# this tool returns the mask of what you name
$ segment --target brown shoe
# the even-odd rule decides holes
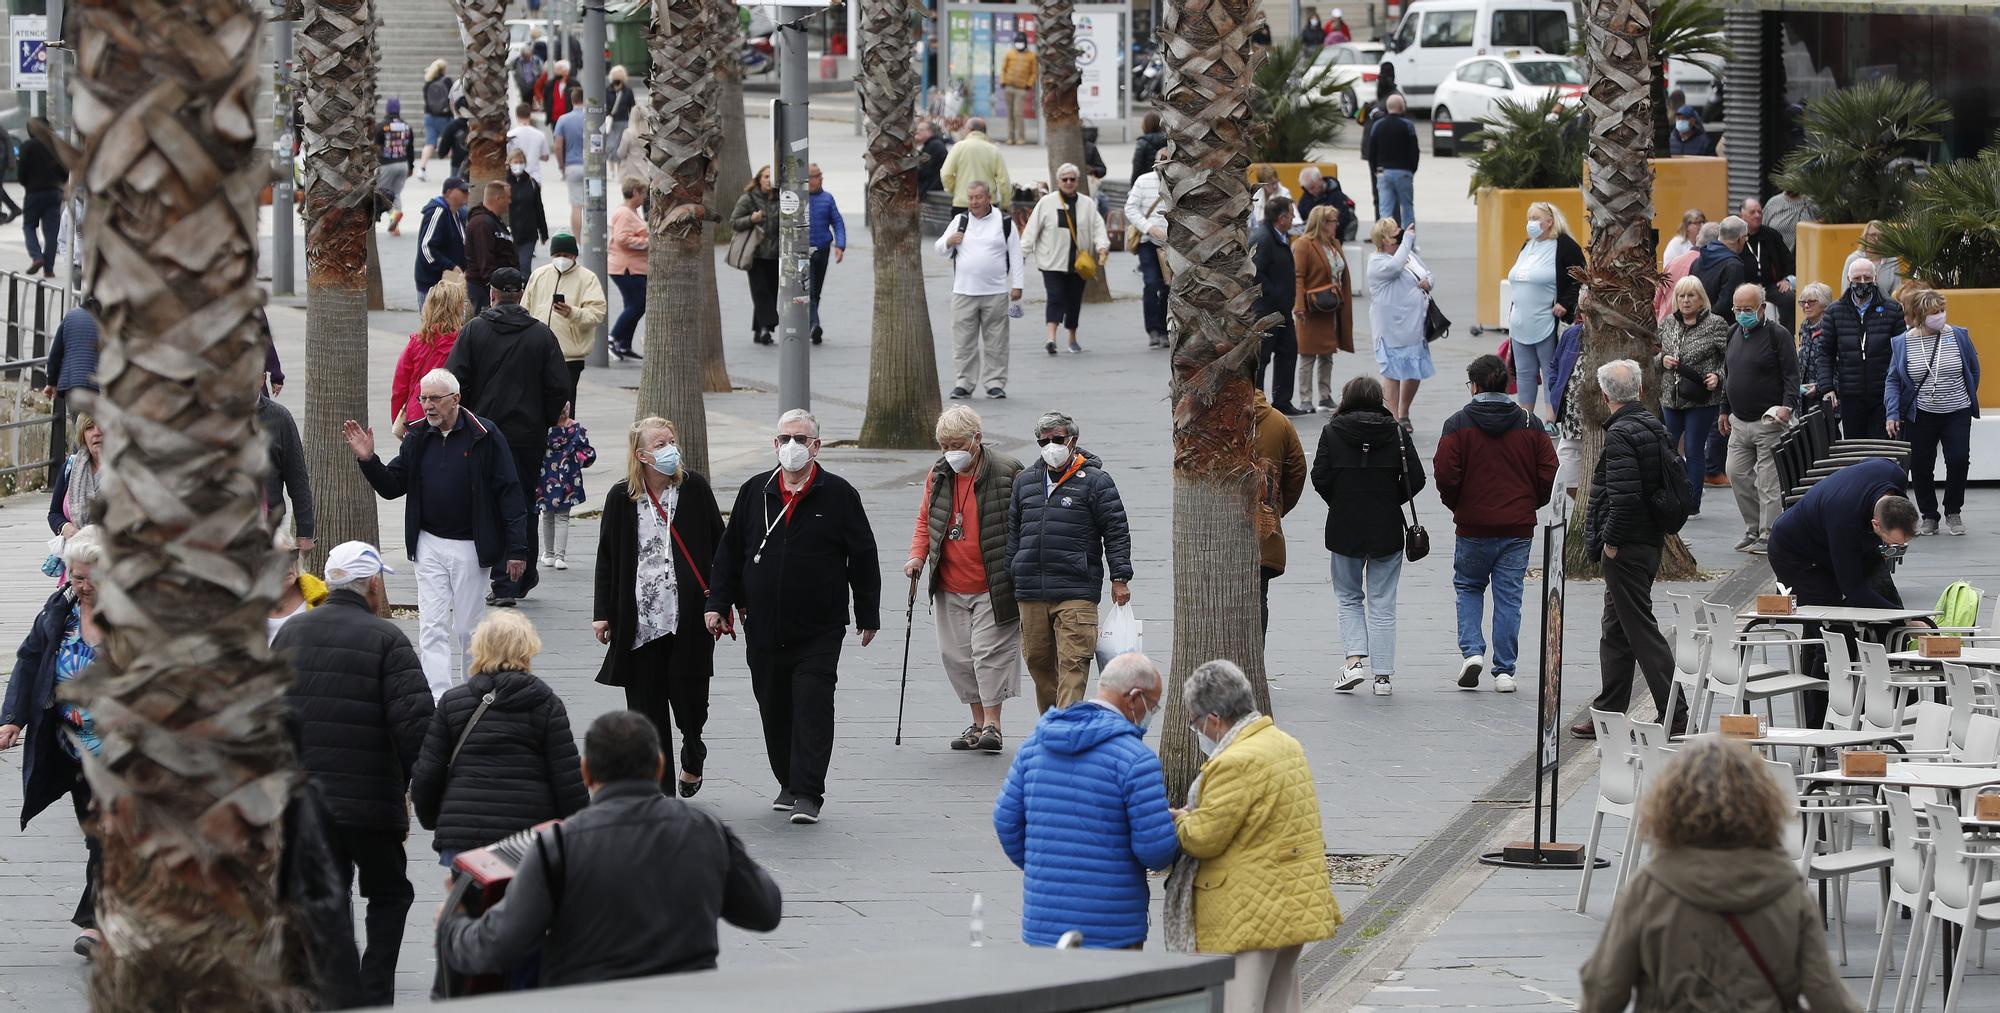
[[[1705,476],[1704,481],[1704,485],[1712,487],[1727,487],[1731,484],[1728,476],[1724,473]]]
[[[1573,736],[1582,739],[1595,739],[1596,735],[1594,726],[1589,722],[1581,722],[1571,726],[1570,731]]]

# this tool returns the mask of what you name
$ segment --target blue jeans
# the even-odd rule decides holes
[[[1395,219],[1402,227],[1414,222],[1413,183],[1413,170],[1393,169],[1382,169],[1377,179],[1377,202],[1381,217]]]
[[[1393,675],[1395,658],[1397,593],[1404,555],[1400,551],[1378,558],[1354,557],[1335,553],[1331,555],[1331,572],[1338,603],[1340,631],[1346,657],[1367,657],[1374,675]]]
[[[1537,402],[1539,390],[1552,384],[1555,353],[1558,342],[1551,337],[1533,344],[1509,342],[1515,370],[1517,390],[1516,401],[1532,415]]]
[[[1137,255],[1143,282],[1142,303],[1146,330],[1150,333],[1164,334],[1168,331],[1167,312],[1168,287],[1160,265],[1160,249],[1151,242],[1144,242],[1139,245]]]
[[[62,208],[62,191],[58,189],[46,189],[25,193],[23,202],[22,224],[27,252],[31,261],[41,261],[47,271],[54,272],[58,248],[58,237]]]
[[[622,307],[620,314],[610,331],[610,343],[612,347],[629,350],[637,327],[646,310],[646,293],[648,276],[643,274],[613,274],[612,279],[621,297]]]
[[[1490,667],[1495,676],[1515,673],[1525,574],[1533,541],[1532,537],[1496,537],[1480,538],[1460,536],[1456,539],[1452,581],[1456,594],[1458,645],[1462,657],[1486,654],[1487,643],[1482,634],[1485,592],[1490,580],[1493,592],[1492,651]]]
[[[1687,477],[1694,490],[1695,506],[1699,510],[1707,466],[1708,434],[1715,430],[1719,406],[1711,406],[1683,409],[1662,408],[1663,422],[1668,433],[1684,457]]]

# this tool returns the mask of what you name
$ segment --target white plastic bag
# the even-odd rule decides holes
[[[1100,672],[1118,655],[1134,652],[1143,653],[1143,624],[1129,604],[1112,606],[1100,613],[1095,654]]]

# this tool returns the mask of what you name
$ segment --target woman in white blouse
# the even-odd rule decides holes
[[[1435,374],[1425,335],[1425,324],[1432,286],[1431,274],[1417,255],[1416,223],[1400,228],[1393,218],[1381,218],[1370,233],[1376,251],[1369,259],[1367,271],[1375,355],[1384,380],[1386,406],[1407,432],[1411,430],[1410,407],[1421,381]]]
[[[627,706],[653,720],[667,754],[672,753],[669,717],[682,734],[678,791],[685,798],[701,788],[706,748],[701,735],[707,717],[715,638],[704,627],[708,576],[724,525],[709,482],[682,464],[673,424],[661,417],[639,419],[628,433],[627,479],[611,486],[603,509],[596,567],[592,626],[597,639],[609,647],[596,682],[625,689]]]

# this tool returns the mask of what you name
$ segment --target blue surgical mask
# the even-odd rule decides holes
[[[1530,218],[1526,224],[1526,233],[1529,239],[1536,240],[1540,238],[1543,233],[1543,226],[1540,220]]]
[[[1684,118],[1676,119],[1676,129],[1682,133],[1689,133],[1692,129],[1692,122]]]
[[[1735,320],[1746,331],[1752,328],[1763,318],[1757,313],[1740,311],[1735,313]]]
[[[652,466],[662,474],[671,476],[677,473],[680,461],[680,453],[676,445],[668,444],[655,449],[652,455]]]

